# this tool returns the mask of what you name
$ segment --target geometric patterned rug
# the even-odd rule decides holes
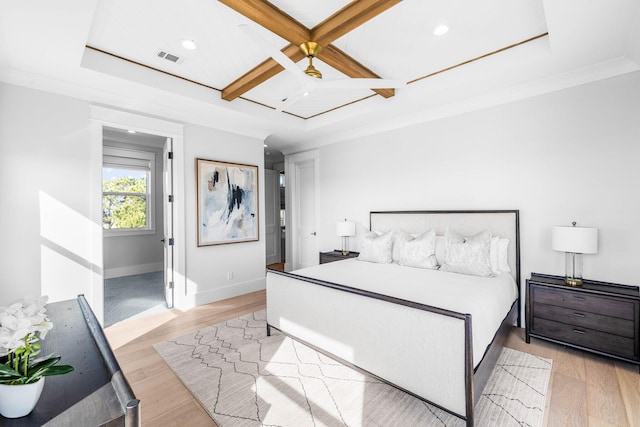
[[[272,329],[272,336],[266,337],[266,312],[261,310],[155,345],[157,351],[220,427],[267,426],[465,426],[462,420],[370,376],[346,366]],[[542,426],[552,361],[505,347],[475,409],[476,426]]]

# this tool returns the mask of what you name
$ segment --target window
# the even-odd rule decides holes
[[[143,234],[155,232],[154,216],[155,208],[153,193],[155,186],[154,178],[155,174],[155,153],[128,149],[104,147],[102,178],[102,195],[103,227],[109,235]]]

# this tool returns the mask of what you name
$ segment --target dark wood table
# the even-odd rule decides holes
[[[140,426],[139,403],[122,373],[103,332],[84,296],[80,295],[78,299],[47,304],[47,313],[54,326],[42,342],[42,355],[53,353],[63,356],[59,364],[72,365],[75,371],[65,375],[46,377],[43,392],[34,410],[27,416],[14,419],[8,419],[0,416],[0,426]]]

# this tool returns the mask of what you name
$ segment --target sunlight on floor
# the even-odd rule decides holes
[[[120,322],[105,328],[105,333],[113,350],[115,350],[140,337],[160,326],[178,317],[179,313],[173,310],[169,310],[143,317]]]

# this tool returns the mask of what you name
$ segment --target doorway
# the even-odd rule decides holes
[[[284,267],[288,271],[318,265],[319,256],[317,238],[317,213],[319,192],[318,187],[319,179],[318,154],[317,150],[287,156],[286,167],[287,181],[287,228],[288,232],[287,243],[287,260]]]
[[[172,203],[166,203],[172,192],[172,179],[171,162],[167,160],[171,147],[172,138],[106,126],[103,129],[103,157],[102,180],[104,295],[104,326],[108,327],[118,322],[167,310],[173,306],[173,283],[172,218]]]
[[[267,268],[280,271],[284,271],[284,267],[286,258],[286,249],[285,244],[286,238],[285,205],[284,156],[281,152],[275,150],[270,150],[265,147],[265,171],[264,175],[265,191],[266,263]]]

